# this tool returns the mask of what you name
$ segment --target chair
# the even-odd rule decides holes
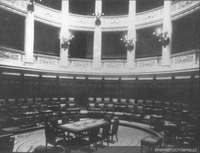
[[[18,106],[26,105],[26,100],[23,98],[17,100]]]
[[[53,116],[55,116],[59,117],[60,115],[60,105],[58,104],[53,104],[52,106]]]
[[[126,109],[124,113],[125,118],[128,120],[132,120],[133,111],[134,109],[134,105],[127,105]]]
[[[55,97],[57,98],[51,98],[51,102],[54,104],[59,104],[60,102],[59,98]]]
[[[120,105],[127,105],[127,99],[121,99],[120,101]]]
[[[101,111],[104,111],[106,106],[105,105],[104,103],[98,103],[96,106],[96,107],[101,109]]]
[[[70,103],[74,103],[75,102],[74,97],[69,97],[69,101]]]
[[[60,100],[60,102],[61,104],[65,104],[68,100],[69,99],[65,97],[61,97]]]
[[[102,98],[96,98],[96,103],[101,103],[102,102]]]
[[[152,100],[146,100],[145,107],[145,114],[150,115],[152,114],[153,103]]]
[[[96,103],[93,102],[89,102],[87,105],[87,109],[89,110],[93,110],[91,109],[96,108]]]
[[[59,111],[60,115],[61,116],[68,114],[67,113],[67,105],[64,103],[60,103],[59,106],[60,106],[59,109],[60,113]]]
[[[102,142],[103,145],[103,141],[106,140],[108,147],[109,145],[109,135],[110,137],[109,133],[110,129],[110,124],[106,124],[108,125],[104,125],[103,128],[102,133],[99,133],[100,137],[100,141]]]
[[[144,116],[144,107],[142,106],[135,106],[133,110],[132,119],[135,120],[140,121]]]
[[[165,110],[164,117],[164,119],[168,121],[172,121],[174,117],[173,115],[174,115],[172,110]]]
[[[35,103],[39,105],[43,103],[43,102],[42,98],[35,98]]]
[[[41,118],[41,122],[48,122],[51,117],[52,117],[53,113],[53,111],[48,109],[48,105],[47,104],[44,104],[40,105]]]
[[[162,108],[162,102],[160,101],[154,101],[153,107],[154,109],[158,109]]]
[[[69,108],[76,108],[76,103],[75,102],[71,102],[66,105],[68,109]]]
[[[113,102],[115,105],[119,104],[119,100],[116,98],[112,98],[111,102],[112,100],[112,104]]]
[[[17,106],[13,106],[9,108],[9,112],[10,116],[9,119],[10,117],[11,121],[15,127],[16,126],[21,125],[21,123],[22,119]]]
[[[154,114],[150,115],[150,129],[152,125],[156,128],[161,129],[162,129],[163,125],[164,116],[163,113],[164,115],[164,110],[162,109],[155,109],[154,108],[153,113]]]
[[[94,102],[94,97],[89,97],[88,100],[88,102]]]
[[[128,101],[128,105],[136,105],[136,100],[134,99],[129,99]]]
[[[27,98],[26,102],[28,106],[29,105],[33,105],[34,103],[34,98]]]
[[[9,106],[17,106],[17,104],[16,99],[7,99],[7,102]]]
[[[73,139],[72,140],[73,143],[74,141],[73,146],[77,148],[75,149],[79,148],[83,148],[82,147],[88,146],[89,149],[91,144],[95,145],[95,149],[97,150],[97,141],[98,143],[101,139],[99,136],[98,138],[99,128],[94,128],[90,130],[88,136],[83,138],[79,138],[81,137]]]
[[[114,104],[113,103],[109,103],[107,104],[106,105],[106,110],[107,114],[112,114],[113,116],[114,112]]]
[[[30,111],[33,112],[39,112],[39,106],[35,104],[31,105],[30,106]]]
[[[107,114],[104,116],[104,120],[109,122],[110,123],[111,123],[112,117],[112,115]]]
[[[43,98],[43,103],[46,104],[51,104],[51,99],[49,98]]]
[[[144,100],[140,99],[138,99],[137,102],[137,106],[143,106],[144,104]]]
[[[172,109],[171,108],[171,102],[163,102],[163,109],[168,110]]]
[[[116,140],[118,141],[118,132],[119,120],[115,121],[114,122],[112,125],[112,128],[109,133],[109,136],[111,136],[113,142],[113,136],[116,136]]]
[[[178,128],[176,124],[172,122],[168,121],[164,121],[164,142],[169,142],[166,140],[170,139],[171,143],[172,141],[175,142],[176,142],[176,136]]]
[[[176,111],[180,110],[180,104],[175,102],[173,102],[172,105],[172,110],[175,111]]]
[[[75,114],[72,119],[73,122],[77,122],[80,121],[80,115],[79,114]]]
[[[110,98],[106,97],[105,97],[103,101],[105,103],[110,103]]]

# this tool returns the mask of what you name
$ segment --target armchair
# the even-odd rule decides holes
[[[152,108],[153,110],[153,101],[151,100],[146,100],[145,107],[145,114],[147,115],[151,115],[153,111]]]
[[[144,116],[144,107],[142,106],[135,106],[133,110],[132,119],[138,121],[140,121]]]
[[[127,105],[127,106],[124,112],[124,117],[128,120],[132,120],[132,116],[134,108],[134,105]]]

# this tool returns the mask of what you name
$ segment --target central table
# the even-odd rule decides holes
[[[76,134],[76,135],[86,131],[88,131],[94,128],[100,127],[106,125],[110,123],[108,122],[103,120],[89,119],[87,120],[86,120],[70,123],[65,124],[61,125],[58,125],[57,128],[61,130],[66,131],[66,132]]]

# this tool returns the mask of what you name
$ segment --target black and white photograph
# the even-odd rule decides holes
[[[200,105],[199,72],[200,34],[200,0],[0,0],[0,153],[200,153]]]

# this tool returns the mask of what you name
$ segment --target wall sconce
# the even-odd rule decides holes
[[[70,34],[68,38],[64,37],[60,37],[61,41],[61,46],[64,50],[65,52],[66,48],[67,50],[70,44],[70,42],[74,37],[74,35]]]
[[[91,14],[96,17],[95,24],[97,27],[101,25],[101,20],[100,19],[103,14],[104,16],[104,13],[100,13],[102,14],[98,13],[97,14],[95,13]]]
[[[131,52],[134,48],[134,46],[133,39],[128,39],[128,36],[124,36],[126,37],[119,39],[125,43],[125,48],[126,46],[127,50]]]
[[[29,4],[27,6],[27,10],[31,12],[31,13],[34,12],[34,8],[35,4],[42,1],[43,0],[30,0]]]
[[[153,32],[153,35],[157,35],[155,36],[159,37],[159,41],[163,44],[161,45],[165,48],[168,44],[169,46],[170,40],[170,39],[168,35],[168,33],[166,30],[165,32],[160,30],[159,28],[156,32]]]

